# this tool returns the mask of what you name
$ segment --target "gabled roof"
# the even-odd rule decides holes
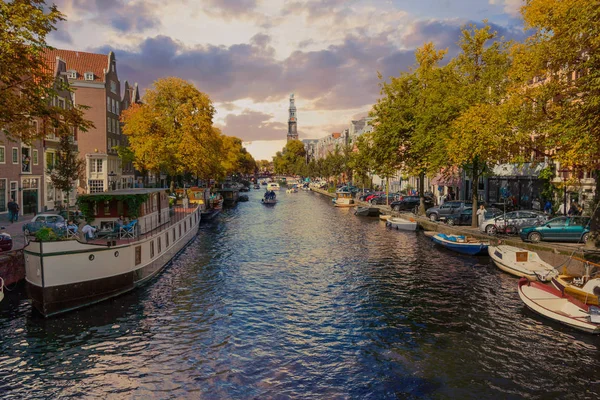
[[[53,50],[46,50],[45,57],[49,59],[53,59],[59,57],[66,62],[67,70],[73,70],[77,71],[77,80],[85,81],[85,72],[94,72],[94,82],[104,82],[105,76],[105,71],[109,71],[109,66],[111,53],[107,54],[98,54],[79,51],[55,49]]]

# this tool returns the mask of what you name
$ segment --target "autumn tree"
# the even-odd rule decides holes
[[[469,173],[471,184],[472,216],[472,227],[478,227],[477,213],[478,203],[477,184],[482,173],[495,164],[508,161],[513,149],[514,136],[507,119],[499,106],[506,99],[507,79],[507,72],[510,65],[506,43],[499,39],[486,22],[482,29],[472,25],[462,28],[459,44],[461,51],[449,64],[448,73],[452,85],[447,96],[446,112],[451,118],[450,129],[445,151],[451,164],[461,167]]]
[[[30,122],[32,118],[37,117],[59,121],[61,114],[51,108],[48,100],[56,94],[52,69],[46,64],[44,53],[49,47],[46,42],[46,36],[55,29],[56,23],[64,19],[64,15],[60,13],[55,5],[47,6],[43,0],[14,0],[0,2],[0,123],[8,137],[14,140],[21,140],[27,143],[42,136],[43,132],[35,132]]]
[[[284,148],[273,157],[274,168],[276,173],[281,174],[299,175],[300,170],[304,168],[300,166],[300,162],[306,163],[306,151],[303,143],[298,140],[291,140],[286,143]]]
[[[85,161],[79,158],[74,146],[72,135],[64,134],[59,136],[59,146],[56,155],[55,164],[50,168],[47,171],[54,187],[65,194],[66,202],[66,210],[69,210],[70,193],[74,190],[73,183],[82,177],[84,173]]]

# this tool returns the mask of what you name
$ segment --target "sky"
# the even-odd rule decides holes
[[[138,82],[142,94],[156,79],[176,75],[193,83],[211,98],[217,111],[214,122],[225,134],[241,138],[255,159],[269,159],[285,145],[290,94],[295,93],[299,139],[320,138],[348,127],[351,120],[366,116],[379,95],[379,73],[386,79],[408,69],[414,62],[414,49],[431,40],[438,48],[447,48],[450,56],[456,54],[460,27],[470,23],[481,25],[486,18],[498,33],[508,39],[522,40],[525,36],[519,14],[522,0],[168,0],[53,0],[67,18],[47,40],[55,48],[104,53],[115,52],[120,81]]]

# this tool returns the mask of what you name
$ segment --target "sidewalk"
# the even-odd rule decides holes
[[[33,218],[33,214],[24,215],[20,215],[18,221],[13,223],[9,222],[7,213],[6,215],[2,214],[4,215],[0,215],[0,227],[4,227],[3,231],[11,235],[13,240],[13,246],[12,250],[16,250],[24,248],[24,237],[22,228],[25,223],[29,222]]]

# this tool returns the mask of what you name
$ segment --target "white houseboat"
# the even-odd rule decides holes
[[[196,203],[189,208],[177,207],[170,208],[166,191],[162,189],[126,189],[81,196],[79,200],[80,207],[88,217],[94,218],[92,224],[97,225],[98,236],[87,241],[80,236],[73,236],[69,240],[49,241],[30,241],[25,248],[26,286],[34,307],[46,317],[76,309],[111,298],[132,290],[154,278],[197,234],[202,212]],[[131,222],[118,226],[114,225],[120,215],[132,218]]]

